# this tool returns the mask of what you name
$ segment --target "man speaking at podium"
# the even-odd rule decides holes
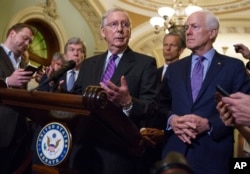
[[[138,128],[145,126],[143,122],[146,118],[151,116],[155,109],[155,99],[157,92],[156,63],[154,58],[133,51],[128,45],[131,34],[131,21],[127,13],[121,9],[115,8],[106,12],[102,17],[101,30],[101,35],[106,41],[109,49],[104,53],[87,59],[82,63],[77,81],[75,85],[74,91],[79,94],[82,94],[84,89],[90,85],[100,85],[106,92],[108,100],[116,104],[125,115],[135,123]],[[112,143],[109,147],[105,147],[104,143],[100,143],[99,139],[103,138],[102,135],[105,137],[110,137],[111,135],[107,133],[105,135],[105,127],[92,115],[89,117],[82,118],[84,123],[80,125],[84,130],[79,134],[83,137],[81,142],[84,146],[80,154],[76,152],[75,167],[81,170],[81,173],[96,174],[131,174],[142,173],[139,163],[139,158],[132,156],[126,151],[121,151]],[[105,140],[109,142],[112,138]]]

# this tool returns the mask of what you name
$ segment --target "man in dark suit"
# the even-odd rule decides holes
[[[13,108],[0,104],[0,174],[7,174],[11,173],[17,169],[22,162],[23,162],[28,149],[30,148],[31,137],[29,137],[29,133],[26,118]],[[34,36],[34,32],[30,25],[19,23],[13,26],[8,30],[7,35],[5,42],[0,45],[0,79],[4,81],[7,87],[12,88],[25,88],[32,77],[32,72],[24,70],[22,54],[27,50],[32,41]]]
[[[163,42],[163,50],[162,48],[164,60],[164,65],[161,67],[157,69],[157,73],[158,81],[161,82],[162,82],[164,76],[168,65],[171,63],[176,61],[179,60],[180,55],[182,54],[186,46],[185,42],[185,38],[184,33],[175,31],[173,31],[169,33],[164,35]]]
[[[58,79],[57,83],[61,86],[59,87],[62,92],[67,92],[71,91],[73,87],[68,85],[71,73],[71,71],[74,71],[74,76],[73,85],[78,76],[80,65],[82,61],[86,58],[86,49],[85,45],[82,40],[78,37],[73,37],[69,39],[65,45],[64,50],[64,57],[66,62],[69,61],[73,60],[76,64],[76,66],[71,70],[69,70]],[[48,84],[40,86],[38,89],[38,90],[45,91],[53,91],[57,90],[56,86],[55,89],[52,87],[51,87],[54,82]],[[51,73],[58,70],[59,69],[55,69],[52,67],[48,67],[51,69],[44,74],[39,84],[41,84],[49,77]]]
[[[205,10],[193,13],[188,17],[185,25],[186,31],[186,46],[193,51],[191,55],[180,60],[170,64],[167,70],[166,79],[163,86],[161,96],[170,97],[170,103],[168,103],[171,109],[168,113],[166,130],[168,134],[168,139],[163,151],[163,158],[171,151],[176,151],[185,155],[195,174],[229,174],[229,159],[233,157],[233,128],[225,126],[221,120],[217,111],[215,98],[216,86],[219,85],[226,89],[230,93],[240,91],[249,90],[249,82],[243,62],[237,59],[220,54],[212,47],[219,31],[219,20],[210,12]],[[201,80],[196,80],[196,85],[192,83],[196,75],[200,75]],[[192,88],[198,87],[199,82],[202,82],[200,89],[192,90]],[[163,102],[161,108],[164,108],[167,103]],[[191,96],[196,93],[193,91],[198,91],[197,96]],[[198,69],[196,65],[200,65]],[[193,70],[197,70],[194,74]],[[244,86],[248,85],[248,89]]]
[[[106,12],[102,17],[101,34],[108,44],[108,50],[104,53],[87,59],[82,63],[77,81],[74,89],[76,93],[81,94],[86,87],[90,85],[99,85],[105,90],[108,99],[115,104],[130,119],[138,126],[138,132],[140,127],[145,126],[145,120],[154,112],[156,107],[155,102],[155,98],[158,92],[156,76],[156,62],[154,58],[135,52],[130,48],[128,46],[131,33],[131,22],[127,13],[123,9],[115,8]],[[126,150],[122,151],[117,145],[108,142],[112,139],[112,135],[109,130],[98,121],[93,115],[87,118],[83,118],[83,124],[80,126],[84,129],[81,134],[84,147],[82,153],[78,153],[79,159],[74,160],[80,164],[75,164],[75,167],[81,170],[81,173],[112,174],[128,174],[143,173],[140,167],[146,168],[150,166],[143,166],[139,165],[139,157],[132,156]],[[112,60],[114,56],[110,59],[111,55],[115,55],[115,70],[111,78],[104,80],[105,72],[107,68],[111,71],[111,69],[108,62]],[[102,139],[106,139],[107,147],[105,143],[100,141]],[[145,172],[149,173],[149,169]]]

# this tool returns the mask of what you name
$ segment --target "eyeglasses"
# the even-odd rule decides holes
[[[122,28],[125,29],[129,29],[130,27],[130,23],[128,22],[123,21],[119,23],[118,21],[114,21],[109,23],[108,23],[104,26],[107,26],[114,30],[118,28],[118,27],[120,24]]]

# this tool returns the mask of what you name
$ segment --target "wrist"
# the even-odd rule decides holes
[[[125,108],[129,106],[130,104],[131,106],[132,101],[132,97],[130,96],[129,95],[127,101],[123,101],[119,104],[124,108],[125,106]]]

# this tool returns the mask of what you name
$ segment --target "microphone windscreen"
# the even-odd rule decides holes
[[[65,64],[65,66],[66,66],[72,69],[72,67],[73,69],[76,65],[75,61],[71,60],[69,62],[68,60]]]

